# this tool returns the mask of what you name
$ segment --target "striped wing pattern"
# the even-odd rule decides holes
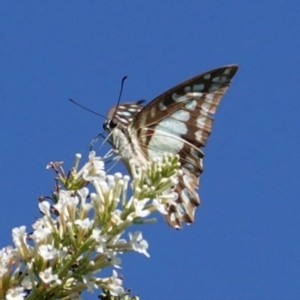
[[[168,213],[165,217],[170,226],[178,228],[182,227],[183,222],[190,224],[194,222],[195,208],[200,204],[200,200],[197,191],[199,184],[199,177],[203,170],[202,160],[204,155],[201,148],[205,146],[212,129],[213,116],[221,100],[238,68],[236,65],[228,65],[223,67],[209,71],[194,77],[170,89],[153,100],[145,106],[142,105],[142,100],[135,103],[123,103],[119,106],[111,109],[108,115],[108,119],[113,119],[114,124],[120,124],[128,129],[128,140],[136,139],[139,147],[139,153],[149,160],[159,157],[166,152],[170,152],[175,154],[179,154],[183,174],[179,179],[179,183],[176,188],[178,195],[177,204],[167,207]]]

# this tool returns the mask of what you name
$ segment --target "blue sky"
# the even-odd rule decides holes
[[[0,225],[2,229],[2,247],[11,243],[11,228],[25,224],[29,227],[39,215],[36,198],[42,194],[49,194],[53,183],[53,174],[44,168],[50,160],[64,160],[71,167],[75,153],[87,154],[89,142],[101,131],[103,120],[78,108],[67,101],[70,97],[102,114],[116,103],[121,77],[128,75],[122,100],[152,99],[174,85],[192,76],[213,68],[232,63],[238,64],[240,68],[218,111],[212,134],[205,150],[204,172],[201,178],[200,194],[203,204],[197,209],[196,223],[178,232],[167,227],[159,215],[157,224],[143,227],[144,235],[150,245],[150,259],[135,253],[124,256],[123,274],[126,286],[144,299],[300,299],[300,240],[299,235],[300,215],[300,162],[299,158],[300,136],[300,91],[299,87],[300,41],[300,3],[296,1],[210,1],[155,1],[0,1],[0,87],[1,193]],[[87,295],[85,299],[95,299],[95,295]],[[114,171],[125,170],[120,164]]]

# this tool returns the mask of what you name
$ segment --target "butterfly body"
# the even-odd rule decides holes
[[[129,164],[134,158],[136,164],[142,166],[140,165],[146,164],[146,160],[144,159],[145,157],[139,153],[139,147],[136,141],[130,138],[131,136],[130,132],[126,127],[121,124],[120,124],[115,128],[114,128],[112,133],[109,139],[110,143],[112,144],[117,156],[122,160],[126,167],[129,172],[130,172],[131,168]]]
[[[112,107],[108,114],[108,121],[104,122],[104,127],[109,133],[109,140],[115,150],[130,172],[129,162],[133,160],[139,166],[145,165],[148,161],[161,157],[166,151],[180,156],[182,174],[175,189],[178,194],[177,204],[167,206],[168,215],[164,216],[170,225],[177,228],[182,227],[183,222],[190,224],[194,221],[195,208],[201,203],[197,191],[199,184],[199,177],[203,170],[202,160],[204,155],[200,148],[205,147],[213,122],[213,116],[219,103],[238,67],[234,65],[228,65],[196,76],[178,85],[157,97],[144,107],[141,100],[135,103],[123,103],[117,107]]]
[[[127,121],[123,118],[121,123],[120,121],[116,122],[113,119],[116,109],[114,106],[108,114],[108,121],[105,122],[103,127],[110,133],[109,137],[109,141],[117,154],[125,165],[129,173],[131,169],[129,164],[132,159],[134,159],[136,164],[141,165],[146,164],[146,159],[141,153],[138,141],[135,137],[134,132],[131,125],[125,125],[124,122],[132,122],[132,119],[127,119]],[[132,117],[142,110],[143,106],[139,105],[137,101],[137,103],[126,103],[119,106],[119,110],[126,105],[130,105],[131,113]]]

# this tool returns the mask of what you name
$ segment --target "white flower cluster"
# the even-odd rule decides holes
[[[123,296],[126,292],[122,286],[122,280],[116,271],[112,269],[112,276],[107,278],[97,277],[96,273],[107,267],[120,268],[121,262],[120,255],[129,251],[136,251],[149,257],[147,241],[143,239],[142,232],[128,233],[128,239],[123,238],[125,231],[133,224],[153,223],[155,219],[146,219],[152,212],[159,211],[164,214],[166,213],[165,205],[175,200],[177,196],[172,189],[177,183],[179,165],[177,156],[167,154],[160,160],[150,162],[146,168],[138,168],[132,163],[133,180],[129,186],[129,176],[118,173],[112,176],[105,173],[103,161],[90,151],[89,160],[82,168],[78,170],[80,155],[76,155],[75,165],[66,176],[60,162],[50,163],[47,167],[53,169],[57,175],[57,182],[63,186],[57,184],[51,197],[42,197],[39,204],[39,208],[43,216],[34,223],[32,233],[27,233],[25,226],[13,229],[12,234],[15,247],[7,247],[0,250],[0,299],[14,300],[29,299],[80,299],[80,293],[85,290],[92,291],[100,288],[109,292],[111,296]],[[128,197],[128,186],[132,188],[132,196]]]

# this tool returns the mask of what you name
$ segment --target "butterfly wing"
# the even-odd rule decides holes
[[[110,120],[114,120],[112,121],[116,124],[121,123],[122,125],[127,126],[131,123],[138,113],[142,110],[144,106],[142,104],[146,101],[144,100],[140,100],[136,102],[131,102],[123,103],[118,106],[113,106],[109,111],[107,115],[107,119]]]
[[[161,156],[163,152],[171,152],[175,154],[179,154],[183,173],[176,189],[178,194],[177,205],[168,207],[168,214],[166,218],[169,224],[173,227],[182,227],[182,222],[190,223],[194,222],[194,216],[195,208],[200,204],[200,200],[196,190],[199,185],[199,177],[203,170],[202,159],[204,154],[199,148],[204,147],[211,132],[213,120],[213,116],[221,100],[238,68],[236,65],[230,65],[209,71],[194,77],[174,87],[156,98],[143,108],[137,115],[133,121],[132,126],[135,129],[137,137],[140,141],[145,155],[150,159]]]
[[[196,147],[202,147],[206,145],[207,138],[211,131],[211,127],[213,118],[212,116],[216,111],[222,97],[229,86],[232,78],[239,67],[235,65],[229,65],[209,71],[194,77],[176,86],[157,97],[144,107],[141,111],[135,118],[132,125],[135,130],[139,131],[139,135],[143,134],[142,128],[154,128],[158,125],[167,131],[174,132],[181,136],[185,139],[191,141]],[[185,123],[194,128],[194,130],[186,130]]]
[[[146,158],[151,160],[158,157],[161,157],[164,152],[170,152],[179,155],[183,174],[179,179],[180,181],[176,189],[178,195],[177,204],[167,207],[168,211],[166,218],[167,222],[173,227],[182,227],[182,222],[190,223],[194,222],[194,216],[195,208],[200,204],[200,200],[196,190],[199,185],[199,177],[203,170],[202,159],[204,155],[200,148],[205,146],[212,128],[213,116],[221,100],[238,68],[236,65],[229,65],[203,73],[194,77],[174,87],[156,98],[143,108],[139,103],[133,103],[123,104],[119,106],[114,117],[116,121],[128,126],[130,134],[138,139],[139,145],[143,154]]]

